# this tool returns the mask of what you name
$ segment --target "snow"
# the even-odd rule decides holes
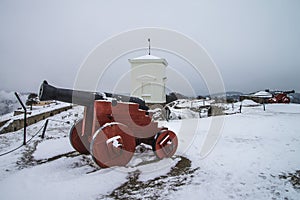
[[[199,100],[183,99],[179,99],[177,100],[172,102],[166,105],[170,107],[187,108],[198,108],[202,106],[207,106],[212,104],[216,102],[213,100],[205,100],[203,99]]]
[[[138,58],[129,59],[129,62],[148,62],[146,61],[153,62],[161,62],[166,66],[168,65],[168,61],[167,63],[166,59],[151,55],[143,55],[145,56],[136,57]]]
[[[33,153],[33,157],[37,160],[47,159],[55,156],[61,154],[67,153],[73,151],[74,151],[70,143],[69,142],[69,138],[60,138],[62,139],[51,140],[47,140],[42,143],[38,144],[36,151]],[[51,147],[51,151],[49,153],[49,147]]]
[[[109,170],[105,170],[96,173],[83,176],[71,168],[73,159],[61,159],[55,162],[45,165],[38,166],[33,169],[25,169],[11,176],[1,187],[1,194],[4,199],[58,199],[95,199],[99,193],[99,191],[106,192],[122,183],[120,180],[125,178],[126,174],[117,172],[113,174],[109,173]],[[117,180],[111,182],[108,180]]]
[[[156,56],[150,55],[146,54],[148,55],[141,56],[133,59],[131,60],[159,60],[163,58],[161,58]]]
[[[11,113],[7,113],[5,114],[0,116],[0,122],[7,121],[5,120],[10,120],[14,115],[13,116],[13,112],[9,112]]]
[[[272,94],[268,92],[264,91],[260,91],[254,94],[253,95],[253,96],[260,97],[268,98],[272,98]]]
[[[0,157],[0,199],[7,199],[96,199],[114,199],[115,197],[111,195],[114,190],[121,198],[140,199],[146,198],[159,199],[280,199],[300,199],[300,191],[296,189],[286,180],[279,179],[279,175],[283,173],[292,173],[299,169],[300,163],[299,155],[300,149],[300,128],[299,124],[300,110],[300,104],[266,104],[266,112],[261,106],[249,107],[243,107],[242,113],[238,114],[205,118],[164,121],[158,122],[172,130],[178,135],[179,145],[177,152],[173,158],[156,160],[154,154],[147,146],[141,147],[145,151],[141,153],[136,152],[133,158],[127,166],[102,169],[95,167],[90,156],[75,154],[68,141],[68,135],[71,125],[63,123],[49,121],[45,139],[36,136],[29,145],[7,155]],[[201,156],[204,142],[210,130],[214,129],[216,120],[224,120],[218,141],[209,155],[205,157]],[[0,136],[0,152],[5,152],[22,143],[22,130]],[[77,106],[72,109],[52,117],[52,119],[69,121],[73,122],[82,117],[82,107]],[[175,170],[177,165],[184,157],[191,162],[191,166],[187,165],[184,171],[180,173]],[[32,135],[43,125],[43,121],[28,127],[28,134]],[[132,184],[125,192],[119,189]],[[48,161],[44,160],[58,156],[55,160]],[[142,188],[143,184],[147,187]],[[180,166],[184,166],[182,162]]]
[[[216,101],[212,100],[203,100],[205,99],[199,100],[183,99],[179,99],[177,100],[172,102],[166,105],[170,112],[169,119],[173,120],[176,119],[184,119],[197,118],[206,117],[208,113],[208,108],[202,107],[204,106],[208,106],[214,103]],[[215,104],[213,105],[218,105],[216,104]]]
[[[257,106],[262,105],[253,101],[253,100],[246,99],[244,100],[243,100],[241,104],[243,105],[241,106]]]
[[[170,108],[171,113],[170,114],[169,118],[172,119],[184,119],[195,118],[199,117],[199,113],[197,112],[195,112],[187,108],[182,109],[178,109]]]
[[[31,111],[28,107],[27,110],[27,115],[28,117],[37,115],[43,113],[49,112],[55,109],[58,109],[70,106],[72,104],[68,103],[60,102],[56,102],[51,104],[43,106],[34,106],[32,110]],[[0,117],[0,121],[5,121],[3,120],[12,119],[16,120],[18,119],[22,119],[24,118],[23,114],[18,115],[14,116],[13,117],[13,113],[9,113]]]
[[[61,102],[57,102],[43,106],[33,106],[32,110],[29,110],[29,108],[27,108],[27,118],[33,117],[33,116],[48,112],[52,111],[53,110],[68,107],[72,104]],[[0,122],[5,122],[5,124],[4,125],[0,127],[0,131],[7,127],[16,120],[22,119],[24,118],[24,114],[14,115],[14,113],[9,113],[2,116],[0,116]]]

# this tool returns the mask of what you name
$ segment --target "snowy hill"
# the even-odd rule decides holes
[[[218,97],[216,98],[221,98],[226,96],[227,97],[235,96],[239,96],[243,94],[244,93],[233,91],[229,91],[225,93],[219,93],[208,95],[211,96],[213,98]]]
[[[238,101],[240,96],[244,94],[240,92],[230,91],[225,93],[220,93],[208,95],[206,96],[209,97],[213,99],[226,99],[227,101],[234,102]]]
[[[145,146],[139,146],[133,158],[126,167],[115,167],[107,169],[101,169],[92,162],[90,156],[80,155],[73,150],[68,141],[68,135],[71,125],[62,122],[68,121],[72,123],[82,117],[82,107],[77,106],[70,110],[49,118],[57,121],[49,121],[45,139],[34,137],[30,144],[11,153],[0,157],[0,199],[57,199],[79,199],[173,199],[296,199],[300,199],[300,173],[298,174],[300,167],[300,126],[298,125],[300,116],[300,104],[273,104],[267,106],[264,112],[261,105],[253,107],[244,107],[241,114],[194,119],[168,121],[159,122],[177,133],[179,141],[179,148],[174,157],[158,161],[149,147]],[[0,136],[0,154],[16,147],[22,143],[22,130]],[[206,139],[211,130],[215,139],[219,138],[211,153],[204,158],[201,154]],[[28,128],[29,137],[33,136],[42,127],[44,120]],[[214,128],[217,123],[223,122],[220,132]]]
[[[0,115],[3,115],[12,112],[16,109],[20,107],[22,107],[21,106],[18,101],[14,93],[15,92],[12,92],[0,91]],[[19,95],[21,99],[25,104],[28,94],[24,93],[23,93]]]

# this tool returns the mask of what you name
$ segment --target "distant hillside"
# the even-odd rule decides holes
[[[3,115],[12,112],[16,109],[20,107],[22,107],[21,106],[18,101],[14,93],[15,92],[12,92],[0,91],[0,115]],[[20,94],[20,96],[21,100],[25,103],[25,102],[27,98],[28,94]]]
[[[238,101],[240,96],[244,94],[240,92],[227,92],[225,93],[219,93],[206,96],[209,97],[213,99],[225,99],[226,96],[227,101]],[[300,93],[293,93],[288,95],[291,99],[291,103],[295,103],[300,104]]]
[[[220,97],[231,96],[239,96],[243,94],[244,93],[233,91],[228,91],[230,92],[222,93],[217,93],[208,95],[206,96],[210,96],[212,98],[217,97],[222,98]]]
[[[240,92],[230,91],[229,92],[223,93],[219,93],[207,95],[206,97],[209,97],[213,99],[225,99],[230,102],[238,101],[240,96],[244,94]]]

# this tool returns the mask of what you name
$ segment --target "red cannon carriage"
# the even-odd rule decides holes
[[[273,97],[268,100],[268,103],[290,103],[290,97],[288,97],[288,93],[289,94],[295,93],[295,90],[292,90],[288,91],[275,91],[271,92],[273,96]],[[271,91],[267,90],[265,90],[269,92]]]
[[[66,89],[55,88],[44,81],[41,87],[39,96],[41,100],[56,100],[85,106],[84,118],[80,120],[71,128],[70,135],[70,142],[75,150],[82,154],[91,154],[93,159],[100,167],[123,166],[127,164],[131,159],[135,151],[136,146],[142,143],[150,145],[156,156],[160,159],[173,156],[175,154],[178,144],[178,140],[175,133],[165,127],[159,127],[157,122],[152,121],[151,115],[148,111],[144,101],[138,98],[106,93],[101,94],[82,91],[77,91]],[[125,102],[120,102],[120,100],[125,100]]]

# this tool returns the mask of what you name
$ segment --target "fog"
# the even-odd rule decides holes
[[[1,26],[0,37],[0,90],[13,91],[30,91],[37,92],[40,84],[45,79],[56,86],[72,88],[79,69],[84,60],[95,47],[112,36],[128,30],[145,27],[159,27],[177,31],[191,38],[203,46],[217,66],[222,76],[227,91],[240,91],[245,93],[263,89],[292,90],[300,91],[299,77],[300,73],[300,12],[300,2],[296,0],[281,1],[277,0],[253,1],[235,0],[223,1],[219,0],[209,1],[196,0],[192,1],[143,1],[139,0],[127,1],[108,1],[53,0],[49,1],[27,0],[1,0],[0,5],[0,22]],[[168,87],[182,93],[186,92],[176,78],[175,71],[189,81],[196,93],[201,94],[206,94],[208,90],[200,75],[195,74],[190,64],[172,54],[156,50],[151,53],[157,56],[166,58],[169,64],[168,71]],[[145,49],[123,55],[112,64],[110,71],[101,83],[100,90],[111,90],[119,77],[124,76],[125,80],[120,92],[127,93],[129,89],[128,82],[129,78],[125,76],[130,68],[128,59],[147,54],[147,38],[145,38]]]

